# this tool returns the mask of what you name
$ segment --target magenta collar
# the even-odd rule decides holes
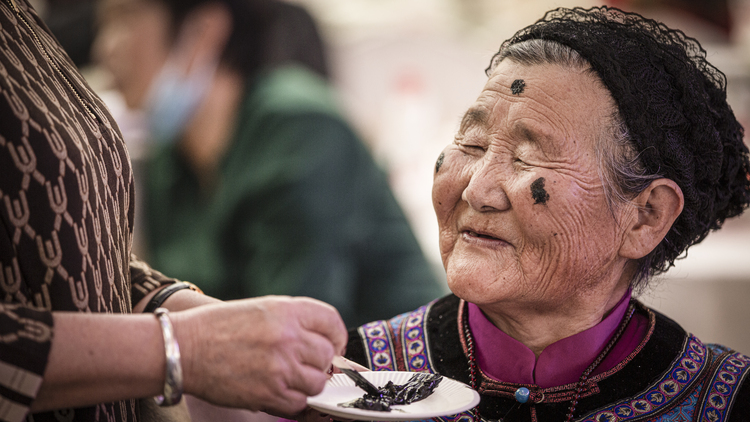
[[[626,311],[632,294],[629,290],[615,306],[612,312],[598,324],[582,332],[555,342],[543,350],[538,360],[530,349],[493,325],[475,304],[468,303],[468,323],[475,341],[477,365],[487,376],[498,381],[522,384],[530,384],[545,388],[577,382],[582,373],[601,352],[615,333]],[[636,314],[619,341],[592,375],[606,371],[612,368],[634,350],[645,335],[648,323],[647,319]]]

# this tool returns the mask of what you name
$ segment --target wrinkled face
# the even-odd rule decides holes
[[[626,261],[617,254],[624,235],[607,205],[599,176],[595,148],[599,134],[604,132],[615,105],[608,92],[595,77],[582,71],[551,65],[523,66],[507,58],[497,66],[478,99],[465,115],[454,142],[446,148],[438,161],[433,188],[433,204],[439,221],[441,253],[451,291],[469,301],[490,306],[511,303],[516,305],[554,308],[573,296],[616,284],[620,280]]]
[[[152,80],[156,77],[167,58],[171,45],[171,22],[168,10],[159,1],[135,0],[105,0],[102,4],[99,19],[99,29],[93,50],[95,58],[110,72],[113,78],[114,87],[122,93],[128,106],[132,108],[142,107]]]

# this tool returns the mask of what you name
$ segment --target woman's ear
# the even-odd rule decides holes
[[[684,204],[684,197],[680,188],[673,180],[662,178],[654,181],[632,201],[636,208],[636,215],[625,229],[624,240],[620,248],[620,256],[632,259],[640,259],[652,251],[665,237],[675,221],[682,211]]]

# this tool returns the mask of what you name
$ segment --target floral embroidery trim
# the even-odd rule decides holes
[[[696,384],[702,379],[705,369],[709,367],[707,347],[694,336],[690,335],[683,345],[682,352],[674,362],[671,367],[660,379],[653,383],[641,393],[616,403],[603,409],[588,414],[580,419],[586,422],[614,422],[652,418],[656,415],[672,408],[677,403],[682,402],[683,397],[690,394],[694,389]]]
[[[434,301],[413,311],[399,315],[387,321],[382,320],[369,323],[358,328],[358,332],[363,340],[368,361],[371,369],[377,371],[433,372],[429,359],[426,330],[427,315]]]
[[[358,332],[364,344],[364,348],[367,355],[367,360],[372,371],[396,371],[396,357],[393,346],[392,333],[386,321],[381,320],[366,324],[358,328]]]
[[[434,371],[430,363],[426,326],[427,322],[426,316],[432,304],[429,304],[420,308],[403,318],[398,331],[398,336],[401,344],[404,363],[406,370],[412,372],[428,372],[433,373]]]
[[[708,346],[719,355],[715,369],[710,375],[706,390],[701,396],[700,405],[696,411],[699,416],[698,421],[717,422],[725,421],[730,412],[740,386],[750,371],[750,358],[742,354],[712,345]]]
[[[652,422],[664,422],[687,421],[692,421],[696,405],[697,405],[703,385],[700,382],[693,391],[689,394],[686,397],[682,402],[662,415],[657,418],[652,420]]]

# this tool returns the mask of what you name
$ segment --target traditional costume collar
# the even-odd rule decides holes
[[[614,334],[626,312],[631,296],[629,289],[606,318],[598,324],[582,332],[555,342],[544,349],[537,360],[533,351],[492,324],[476,304],[468,303],[468,322],[475,341],[477,364],[484,374],[498,381],[522,384],[532,384],[544,388],[577,382],[581,374],[602,351]],[[639,318],[629,324],[628,328],[607,357],[597,369],[594,374],[607,371],[635,349],[647,330],[647,321],[643,321]]]

